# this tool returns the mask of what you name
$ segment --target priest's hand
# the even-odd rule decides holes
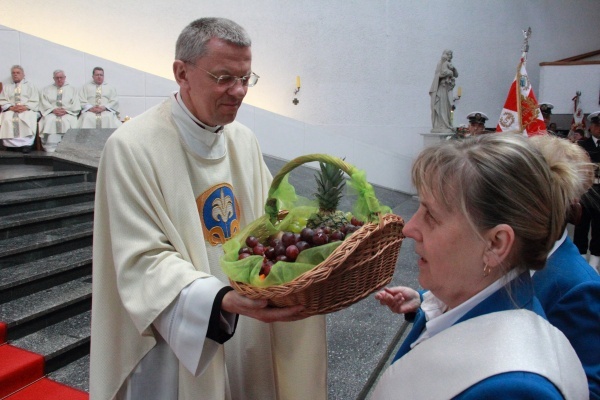
[[[51,112],[53,113],[57,116],[63,116],[67,114],[67,111],[63,108],[56,108]]]
[[[11,107],[10,106],[9,110],[14,112],[17,113],[21,113],[26,111],[29,109],[24,105],[16,105]]]
[[[97,105],[99,106],[94,106],[87,111],[92,112],[94,113],[99,114],[106,110],[106,107]]]
[[[400,286],[387,288],[375,294],[375,299],[379,301],[381,305],[385,305],[394,313],[402,314],[416,312],[421,304],[420,294],[415,290],[408,287]]]
[[[306,318],[307,317],[299,314],[305,307],[301,305],[280,308],[267,306],[267,300],[262,299],[258,300],[251,299],[233,291],[229,291],[224,295],[221,305],[221,309],[228,312],[242,315],[259,320],[266,323],[282,321],[294,321]]]

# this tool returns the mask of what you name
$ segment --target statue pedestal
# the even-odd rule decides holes
[[[423,137],[423,147],[426,147],[433,144],[437,143],[437,142],[446,140],[447,137],[452,135],[453,133],[454,132],[439,133],[435,133],[429,132],[427,133],[420,133]]]

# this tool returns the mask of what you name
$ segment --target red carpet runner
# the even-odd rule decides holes
[[[0,344],[5,342],[6,338],[6,332],[7,328],[6,327],[6,323],[2,322],[0,322]]]
[[[68,387],[46,378],[43,378],[13,395],[6,398],[5,400],[88,400],[89,398],[87,393]]]
[[[13,400],[86,400],[90,397],[86,393],[58,383],[47,378],[43,378],[44,374],[44,360],[43,356],[6,344],[0,345],[0,399]]]
[[[4,397],[25,386],[44,375],[44,358],[40,355],[29,352],[12,346],[8,344],[3,344],[0,348],[0,398]]]

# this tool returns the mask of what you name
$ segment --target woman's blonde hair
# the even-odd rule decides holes
[[[529,139],[535,147],[541,152],[553,173],[554,181],[564,193],[564,197],[569,198],[571,203],[578,201],[584,193],[586,193],[593,184],[594,174],[594,165],[590,160],[588,153],[580,146],[571,142],[568,140],[551,135],[545,135],[543,136],[535,136]]]
[[[586,184],[587,173],[580,173],[577,166],[558,156],[545,158],[548,149],[556,146],[568,153],[579,154],[576,150],[550,143],[552,139],[548,134],[534,141],[516,134],[488,134],[457,141],[447,141],[425,148],[415,161],[412,170],[412,180],[419,193],[430,195],[449,210],[462,212],[476,231],[481,233],[500,224],[510,225],[515,233],[515,243],[505,269],[541,269],[545,265],[547,256],[554,243],[562,234],[570,204]],[[573,145],[565,140],[566,144]]]

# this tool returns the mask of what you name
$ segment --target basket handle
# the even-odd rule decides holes
[[[337,157],[325,154],[317,154],[319,153],[300,156],[290,161],[285,165],[282,168],[273,179],[265,206],[265,211],[271,221],[275,221],[279,211],[277,205],[277,198],[273,197],[273,194],[277,189],[285,176],[294,169],[306,163],[317,161],[333,165],[339,168],[347,174],[352,180],[355,172],[359,171],[356,167]],[[375,197],[365,198],[366,194],[358,192],[358,196],[363,198],[369,204],[369,208],[373,217],[376,217],[378,213],[382,212],[382,208]]]

